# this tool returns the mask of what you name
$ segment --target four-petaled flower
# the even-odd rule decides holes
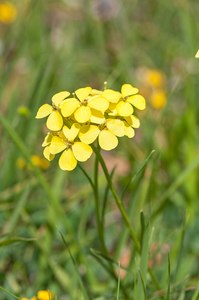
[[[56,94],[52,97],[52,106],[48,104],[45,104],[40,107],[37,113],[36,118],[43,118],[47,116],[49,116],[46,123],[48,129],[55,131],[61,130],[61,129],[63,125],[63,118],[61,114],[60,115],[60,110],[61,102],[70,95],[70,93],[66,91],[62,92],[60,92]]]
[[[68,117],[72,115],[74,112],[74,116],[77,122],[81,123],[85,123],[86,122],[90,119],[91,115],[91,110],[92,108],[96,110],[103,111],[103,112],[107,110],[109,106],[109,102],[103,97],[100,95],[90,95],[92,91],[92,87],[87,87],[85,88],[81,88],[75,91],[75,94],[77,98],[69,98],[63,102],[61,109],[61,112],[64,117]]]
[[[80,129],[80,125],[78,123],[74,123],[71,127],[70,129],[66,126],[63,127],[61,134],[57,136],[52,137],[50,144],[49,151],[52,155],[54,155],[60,152],[64,151],[60,157],[59,161],[59,165],[62,170],[68,170],[68,171],[72,170],[76,167],[77,163],[77,161],[79,161],[83,162],[89,159],[92,153],[92,149],[89,145],[82,142],[76,141],[76,138],[78,134]]]
[[[106,89],[102,94],[102,96],[109,100],[110,104],[109,108],[112,110],[116,109],[118,114],[125,117],[132,115],[133,111],[133,106],[141,110],[145,110],[146,104],[145,100],[143,96],[136,94],[140,91],[138,89],[129,84],[124,84],[121,89],[121,93],[117,92],[114,91],[110,89]]]

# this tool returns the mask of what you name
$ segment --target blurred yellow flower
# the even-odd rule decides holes
[[[155,88],[163,86],[165,83],[165,75],[162,71],[155,69],[148,69],[146,73],[146,81],[150,84],[154,86]]]
[[[151,105],[155,108],[160,109],[164,107],[167,101],[166,95],[166,91],[162,89],[158,89],[160,90],[155,90],[152,94],[150,98],[151,102]]]
[[[49,161],[45,158],[42,158],[36,155],[33,155],[31,158],[31,160],[33,164],[34,165],[44,170],[48,169],[50,165]]]
[[[17,111],[19,115],[20,114],[21,116],[28,117],[30,113],[30,112],[28,108],[26,106],[22,105],[23,106],[19,106]]]
[[[11,23],[16,19],[17,15],[17,10],[15,5],[8,1],[2,1],[4,2],[0,3],[0,22],[4,23],[5,24],[9,24]]]
[[[199,48],[195,56],[197,58],[199,58]]]
[[[50,291],[46,291],[42,290],[38,292],[37,297],[38,300],[52,300],[54,298],[54,294]]]

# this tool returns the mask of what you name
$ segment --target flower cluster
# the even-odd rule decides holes
[[[145,109],[146,104],[144,97],[138,94],[138,89],[129,84],[124,84],[121,89],[121,93],[110,89],[106,89],[106,82],[105,85],[105,91],[94,90],[90,87],[80,88],[75,91],[71,97],[68,91],[59,92],[52,97],[52,105],[45,104],[40,107],[37,113],[36,118],[48,117],[46,122],[47,128],[51,130],[46,136],[42,145],[44,147],[44,156],[50,161],[54,158],[57,153],[62,152],[59,161],[59,165],[62,170],[73,170],[76,166],[78,161],[83,162],[89,159],[92,153],[91,144],[98,139],[100,147],[105,150],[113,150],[118,144],[118,137],[126,136],[130,138],[134,137],[134,128],[138,128],[140,125],[139,119],[133,114],[134,107],[141,110]]]

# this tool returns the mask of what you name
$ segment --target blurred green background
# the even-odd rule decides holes
[[[145,96],[147,104],[146,111],[134,113],[140,118],[141,126],[133,139],[121,138],[117,150],[102,153],[110,172],[116,164],[113,181],[119,194],[123,191],[129,180],[140,167],[151,151],[155,150],[146,167],[138,176],[125,195],[124,204],[137,235],[141,236],[140,209],[149,217],[152,232],[149,263],[162,289],[167,289],[168,280],[167,261],[167,252],[170,252],[172,293],[170,299],[191,299],[199,278],[199,181],[198,176],[199,154],[199,59],[194,58],[199,46],[199,2],[194,0],[154,1],[140,0],[76,0],[50,1],[19,0],[15,1],[0,1],[0,124],[0,227],[0,285],[19,297],[33,297],[38,290],[49,289],[62,300],[83,298],[70,257],[57,229],[56,224],[65,236],[78,265],[80,275],[91,299],[116,299],[118,280],[107,271],[107,261],[92,255],[90,248],[101,251],[96,225],[95,206],[92,191],[87,180],[78,168],[70,173],[59,170],[57,158],[49,164],[42,157],[42,142],[47,131],[44,120],[35,120],[36,111],[44,103],[51,103],[51,98],[55,93],[66,90],[72,92],[81,87],[90,86],[97,89],[103,88],[104,81],[108,81],[108,88],[120,90],[122,84],[129,83],[140,89],[140,93]],[[134,273],[136,253],[113,197],[109,193],[105,216],[105,240],[110,257]],[[121,298],[134,299],[134,277],[131,272],[126,274],[121,272],[122,285]],[[146,291],[149,299],[161,299],[148,276]],[[101,206],[106,188],[106,180],[100,171],[100,196]],[[92,177],[94,158],[82,165]],[[15,299],[0,290],[0,300]],[[32,160],[35,167],[31,167],[28,160]]]

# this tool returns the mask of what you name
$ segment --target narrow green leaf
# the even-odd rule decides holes
[[[166,300],[170,300],[170,279],[171,275],[170,268],[170,256],[168,252],[168,286],[167,291]]]
[[[85,300],[89,300],[89,297],[87,293],[83,283],[81,277],[79,273],[78,268],[74,259],[71,252],[69,247],[63,235],[57,226],[56,226],[59,232],[66,247],[68,251],[74,267],[75,272],[81,288],[83,293],[84,297]]]
[[[22,299],[9,292],[2,287],[0,285],[0,289],[4,290],[3,291],[17,299],[22,300]]]
[[[118,271],[118,281],[117,294],[117,300],[119,300],[119,296],[120,286],[120,263],[117,265],[119,266]]]
[[[92,248],[90,248],[91,253],[95,256],[98,257],[99,257],[114,265],[118,266],[118,263],[104,254],[100,252],[95,250]],[[120,269],[123,269],[124,270],[133,276],[134,276],[134,273],[129,270],[129,269],[124,267],[120,265]]]
[[[150,158],[155,151],[156,150],[152,150],[151,152],[144,162],[138,170],[133,176],[129,182],[128,183],[123,192],[121,197],[121,201],[123,201],[124,196],[129,187],[134,181],[141,171],[144,169]]]
[[[196,290],[195,291],[191,299],[192,300],[198,300],[199,298],[199,281],[198,281]]]
[[[144,295],[144,299],[147,300],[146,290],[143,278],[141,272],[141,271],[138,267],[138,270],[139,272],[142,285]]]
[[[29,242],[37,240],[34,238],[26,238],[18,237],[14,237],[9,239],[8,239],[0,242],[0,247],[4,246],[17,242]]]

